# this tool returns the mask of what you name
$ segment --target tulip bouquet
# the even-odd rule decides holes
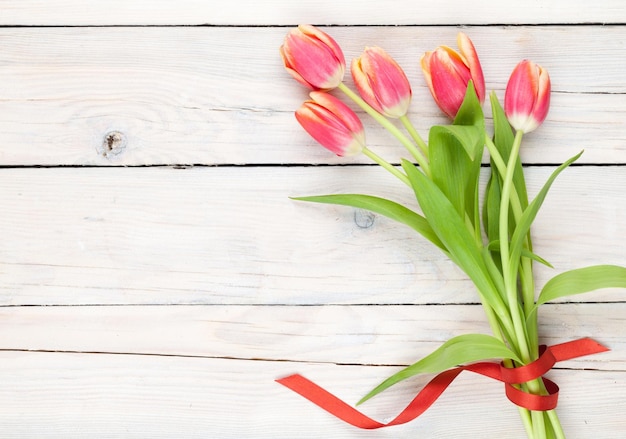
[[[468,370],[504,382],[507,397],[517,406],[529,438],[565,438],[555,410],[558,386],[542,376],[558,361],[608,350],[590,339],[581,339],[554,346],[540,346],[537,321],[539,305],[554,299],[606,287],[626,287],[626,268],[612,265],[600,265],[576,269],[556,275],[536,294],[532,263],[550,264],[533,251],[530,228],[555,178],[582,154],[577,154],[556,169],[533,200],[529,201],[519,153],[523,136],[539,127],[546,117],[549,109],[551,81],[546,70],[528,60],[521,61],[513,70],[507,85],[502,107],[494,92],[489,95],[492,117],[492,134],[488,133],[482,106],[486,97],[485,82],[477,53],[471,40],[463,32],[457,36],[458,52],[444,45],[422,55],[421,65],[426,83],[437,105],[451,119],[451,123],[429,127],[427,142],[421,137],[407,116],[412,95],[411,86],[401,67],[380,47],[369,47],[351,62],[350,70],[356,92],[344,83],[346,64],[342,49],[329,35],[312,26],[302,25],[288,33],[280,51],[286,70],[299,82],[311,89],[310,98],[295,113],[297,121],[320,144],[339,156],[364,154],[396,177],[415,194],[420,212],[387,199],[365,194],[340,194],[300,197],[296,200],[344,205],[379,213],[408,226],[441,250],[473,281],[493,334],[465,334],[452,338],[432,353],[388,378],[366,395],[361,403],[401,381],[420,373],[438,374],[397,418],[385,425],[372,420],[298,374],[277,380],[350,424],[363,428],[375,428],[407,422],[425,411],[461,371]],[[402,158],[400,167],[392,165],[367,147],[363,124],[357,114],[334,93],[338,91],[384,127],[405,147],[410,158]],[[479,176],[485,148],[490,156],[490,177],[480,204]]]

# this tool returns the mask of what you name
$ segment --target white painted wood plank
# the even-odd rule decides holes
[[[2,304],[238,304],[475,303],[477,299],[471,282],[434,247],[405,226],[349,208],[308,204],[289,200],[289,196],[358,192],[387,197],[413,206],[411,193],[382,169],[371,167],[199,167],[188,169],[158,168],[109,168],[3,169],[0,173],[1,236],[0,283]],[[538,287],[553,275],[569,269],[604,263],[626,265],[626,191],[626,168],[585,166],[568,168],[555,183],[534,225],[534,250],[553,264],[554,270],[537,266]],[[537,192],[554,168],[532,167],[526,170],[531,196]],[[624,291],[603,290],[573,300],[623,301]]]
[[[3,67],[0,107],[0,130],[3,134],[0,165],[102,165],[310,163],[365,163],[366,158],[338,159],[313,142],[292,117],[307,92],[292,80],[282,67],[277,51],[287,30],[283,28],[166,28],[0,28],[0,63]],[[626,66],[622,43],[626,38],[625,26],[552,26],[544,27],[477,27],[466,29],[479,49],[489,88],[501,96],[511,70],[521,58],[532,58],[550,70],[554,92],[548,121],[525,141],[522,157],[526,163],[560,163],[579,149],[587,150],[580,163],[626,163],[626,103],[623,76]],[[348,58],[358,55],[365,45],[378,44],[390,51],[406,69],[414,87],[412,118],[423,135],[428,126],[444,121],[426,89],[418,64],[420,54],[442,43],[453,44],[458,27],[336,27],[327,29],[343,46]],[[365,117],[369,147],[395,162],[404,153],[394,139]],[[125,148],[111,152],[106,150],[110,134],[118,135]]]
[[[386,1],[384,5],[377,1],[363,1],[301,0],[296,3],[288,0],[273,0],[260,2],[252,0],[233,0],[227,8],[218,3],[198,0],[154,0],[150,1],[96,0],[79,1],[73,0],[55,0],[51,1],[31,0],[14,1],[4,0],[0,5],[0,24],[5,25],[171,25],[176,24],[195,25],[200,24],[223,25],[286,25],[303,22],[346,25],[379,24],[478,24],[605,23],[623,23],[626,19],[626,10],[623,3],[618,0],[602,0],[592,3],[582,0],[568,1],[564,0],[545,2],[537,0],[523,2],[490,0],[470,5],[460,0],[441,0],[437,2],[398,0]]]
[[[252,360],[375,365],[409,365],[429,354],[452,337],[468,333],[491,333],[481,305],[377,306],[195,306],[128,306],[10,307],[0,308],[0,350],[12,350],[183,356]],[[552,345],[584,337],[590,337],[606,345],[612,351],[559,363],[557,368],[567,368],[623,371],[626,367],[626,342],[623,336],[623,329],[626,322],[626,303],[594,304],[548,304],[540,309],[540,332],[542,343]]]
[[[515,407],[506,400],[500,385],[477,376],[462,374],[440,399],[419,419],[406,425],[375,431],[363,431],[344,424],[272,380],[294,372],[301,372],[352,404],[368,390],[398,368],[371,367],[148,356],[9,352],[1,352],[0,357],[0,433],[7,438],[35,437],[44,439],[61,438],[169,438],[174,437],[197,438],[318,438],[322,435],[340,439],[355,438],[436,438],[467,437],[524,439],[525,435]],[[549,374],[562,387],[558,411],[569,439],[597,438],[606,439],[624,436],[626,432],[621,403],[626,388],[624,372],[556,370]],[[415,379],[385,393],[361,407],[366,414],[382,421],[391,419],[411,398],[417,388],[426,382],[422,379]]]

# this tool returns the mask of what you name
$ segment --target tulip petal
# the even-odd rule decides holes
[[[310,102],[305,102],[295,113],[297,120],[308,133],[319,143],[337,155],[342,155],[345,145],[350,143],[352,139],[349,134],[342,126],[338,126],[333,119],[329,117],[328,113],[321,109],[316,105]]]
[[[531,61],[523,60],[514,69],[508,82],[505,94],[505,112],[510,123],[516,130],[520,130],[526,133],[530,132],[537,128],[545,119],[549,108],[551,87],[549,77],[547,71]]]
[[[339,46],[332,38],[313,26],[301,25],[299,27],[291,30],[286,36],[283,44],[279,50],[285,67],[290,74],[299,82],[314,90],[327,90],[337,87],[342,80],[345,72],[345,58]]]
[[[354,83],[362,98],[379,113],[383,113],[383,109],[375,95],[370,83],[370,79],[364,71],[363,64],[363,60],[364,56],[353,59],[351,65],[351,72]]]
[[[334,96],[321,92],[311,92],[311,99],[303,103],[301,107],[296,111],[296,119],[311,136],[323,146],[339,156],[346,156],[360,153],[365,145],[364,129],[357,115],[346,105]]]
[[[331,49],[332,53],[336,56],[338,60],[341,64],[345,65],[345,58],[342,50],[338,43],[329,35],[323,32],[317,28],[310,25],[302,24],[297,27],[305,34],[320,41],[325,45]]]
[[[360,132],[364,130],[361,120],[359,118],[353,110],[341,100],[330,94],[325,92],[317,92],[315,91],[310,93],[311,98],[317,103],[332,112],[337,118],[341,120],[348,129],[353,132]]]
[[[551,89],[551,82],[547,71],[539,66],[537,66],[539,70],[538,87],[537,99],[533,108],[532,113],[539,126],[545,119],[549,110]]]
[[[390,56],[382,49],[378,47],[367,48],[362,62],[365,71],[369,73],[369,82],[371,87],[380,107],[383,109],[382,113],[389,117],[400,117],[407,113],[412,93],[409,81],[404,72],[394,59]]]
[[[337,82],[335,78],[339,75],[343,76],[343,71],[337,64],[337,60],[335,56],[328,48],[317,40],[305,39],[298,35],[292,35],[289,42],[289,51],[286,52],[290,68],[297,72],[314,88],[327,88],[331,84]]]
[[[484,76],[478,56],[473,43],[465,33],[459,33],[457,37],[457,44],[464,59],[468,67],[469,67],[470,75],[474,84],[475,90],[479,100],[482,104],[484,102],[486,90]]]
[[[450,118],[454,118],[464,98],[468,83],[471,78],[467,68],[464,69],[460,66],[464,66],[459,56],[453,51],[449,52],[442,47],[435,50],[430,61],[433,87],[435,94],[435,99],[442,111]]]
[[[425,53],[421,59],[421,65],[426,82],[434,99],[442,111],[449,117],[454,119],[465,97],[470,79],[472,80],[479,102],[483,104],[485,96],[485,86],[483,72],[474,46],[470,39],[463,33],[459,33],[457,37],[457,43],[459,47],[460,53],[445,45],[437,47],[434,51]]]

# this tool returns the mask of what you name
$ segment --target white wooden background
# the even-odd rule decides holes
[[[385,172],[362,159],[337,159],[313,143],[292,116],[307,93],[283,71],[277,50],[288,28],[302,22],[325,26],[352,59],[367,45],[383,46],[404,66],[414,86],[412,117],[422,132],[442,119],[425,86],[418,65],[419,55],[441,43],[452,45],[460,27],[475,41],[489,87],[501,97],[510,71],[521,58],[531,58],[551,71],[554,92],[548,122],[527,137],[522,155],[533,194],[557,165],[584,148],[582,160],[559,177],[533,229],[537,252],[552,262],[556,269],[537,268],[538,286],[560,271],[597,263],[626,264],[626,6],[622,0],[570,1],[437,1],[231,0],[224,3],[188,0],[121,1],[1,0],[0,9],[0,435],[4,438],[395,438],[525,438],[516,409],[505,399],[501,386],[478,376],[462,376],[424,416],[408,425],[366,432],[342,424],[273,380],[299,371],[351,403],[400,366],[412,363],[454,335],[489,331],[471,283],[430,245],[404,227],[362,211],[293,202],[288,196],[357,191],[410,201],[412,197]],[[561,385],[559,412],[569,438],[625,438],[623,410],[626,391],[626,290],[604,290],[541,308],[541,340],[551,344],[591,335],[613,351],[559,364],[549,375]],[[405,382],[361,407],[369,415],[384,422],[397,414],[428,377]],[[385,133],[365,119],[371,148],[396,163],[402,151]]]

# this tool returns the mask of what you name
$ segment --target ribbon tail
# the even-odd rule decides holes
[[[296,374],[282,378],[276,381],[307,399],[336,417],[351,425],[363,429],[374,429],[407,423],[415,419],[425,412],[441,395],[460,373],[467,368],[457,367],[440,373],[431,380],[415,397],[400,414],[388,423],[382,423],[370,418],[303,376]],[[493,369],[494,364],[483,364],[489,370]],[[477,369],[472,371],[480,373]],[[489,372],[483,374],[490,375]]]
[[[557,362],[564,361],[584,356],[610,351],[610,349],[590,338],[586,337],[586,338],[577,339],[572,341],[550,346],[549,348],[552,352]]]
[[[297,393],[331,414],[347,423],[359,428],[366,429],[375,429],[383,427],[385,425],[374,420],[363,414],[321,387],[299,374],[295,374],[276,380],[277,382]]]

